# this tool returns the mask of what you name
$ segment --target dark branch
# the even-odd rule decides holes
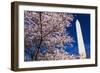
[[[39,53],[40,47],[42,43],[42,30],[41,17],[41,12],[39,13],[40,19],[40,34],[41,32],[40,41],[38,47],[36,48],[35,57],[34,55],[34,60],[38,60],[37,59]]]
[[[55,32],[59,31],[62,27],[62,26],[58,28],[57,29],[57,25],[55,26],[54,26],[52,30],[51,30],[41,38],[44,38],[50,34],[51,33]],[[55,31],[55,30],[56,30],[57,31]]]

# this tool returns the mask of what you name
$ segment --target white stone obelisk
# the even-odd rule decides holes
[[[77,19],[76,21],[76,29],[77,35],[78,47],[81,60],[82,59],[86,58],[86,53],[84,43],[82,33],[80,23]]]

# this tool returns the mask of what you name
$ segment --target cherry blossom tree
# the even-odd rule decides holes
[[[31,55],[31,57],[33,61],[40,60],[59,60],[74,59],[77,57],[70,55],[63,49],[65,44],[70,44],[68,45],[73,46],[72,43],[73,41],[74,43],[73,37],[71,37],[67,31],[67,28],[71,26],[71,21],[73,21],[73,15],[68,13],[56,12],[42,12],[28,11],[24,11],[24,33],[25,31],[24,36],[24,41],[25,49],[27,48],[33,50],[34,50],[33,55]],[[41,52],[42,47],[43,48],[45,48],[44,53]]]

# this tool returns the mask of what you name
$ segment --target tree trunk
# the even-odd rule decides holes
[[[38,60],[38,56],[41,44],[42,44],[42,29],[41,18],[41,14],[42,12],[39,13],[40,19],[40,33],[41,33],[39,45],[37,46],[34,57],[33,56],[33,60],[36,60],[34,61]]]
[[[39,49],[41,48],[36,48],[35,54],[33,60],[37,61],[38,59]]]

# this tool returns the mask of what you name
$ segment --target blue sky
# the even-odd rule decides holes
[[[73,14],[74,16],[74,20],[71,22],[72,26],[68,28],[67,29],[68,33],[69,31],[69,35],[70,35],[74,38],[75,42],[73,43],[73,47],[68,46],[70,47],[67,46],[66,48],[65,48],[68,53],[70,54],[79,55],[78,50],[77,38],[76,34],[77,36],[75,25],[77,18],[79,20],[81,27],[83,38],[85,47],[86,53],[87,58],[90,58],[90,14]]]

